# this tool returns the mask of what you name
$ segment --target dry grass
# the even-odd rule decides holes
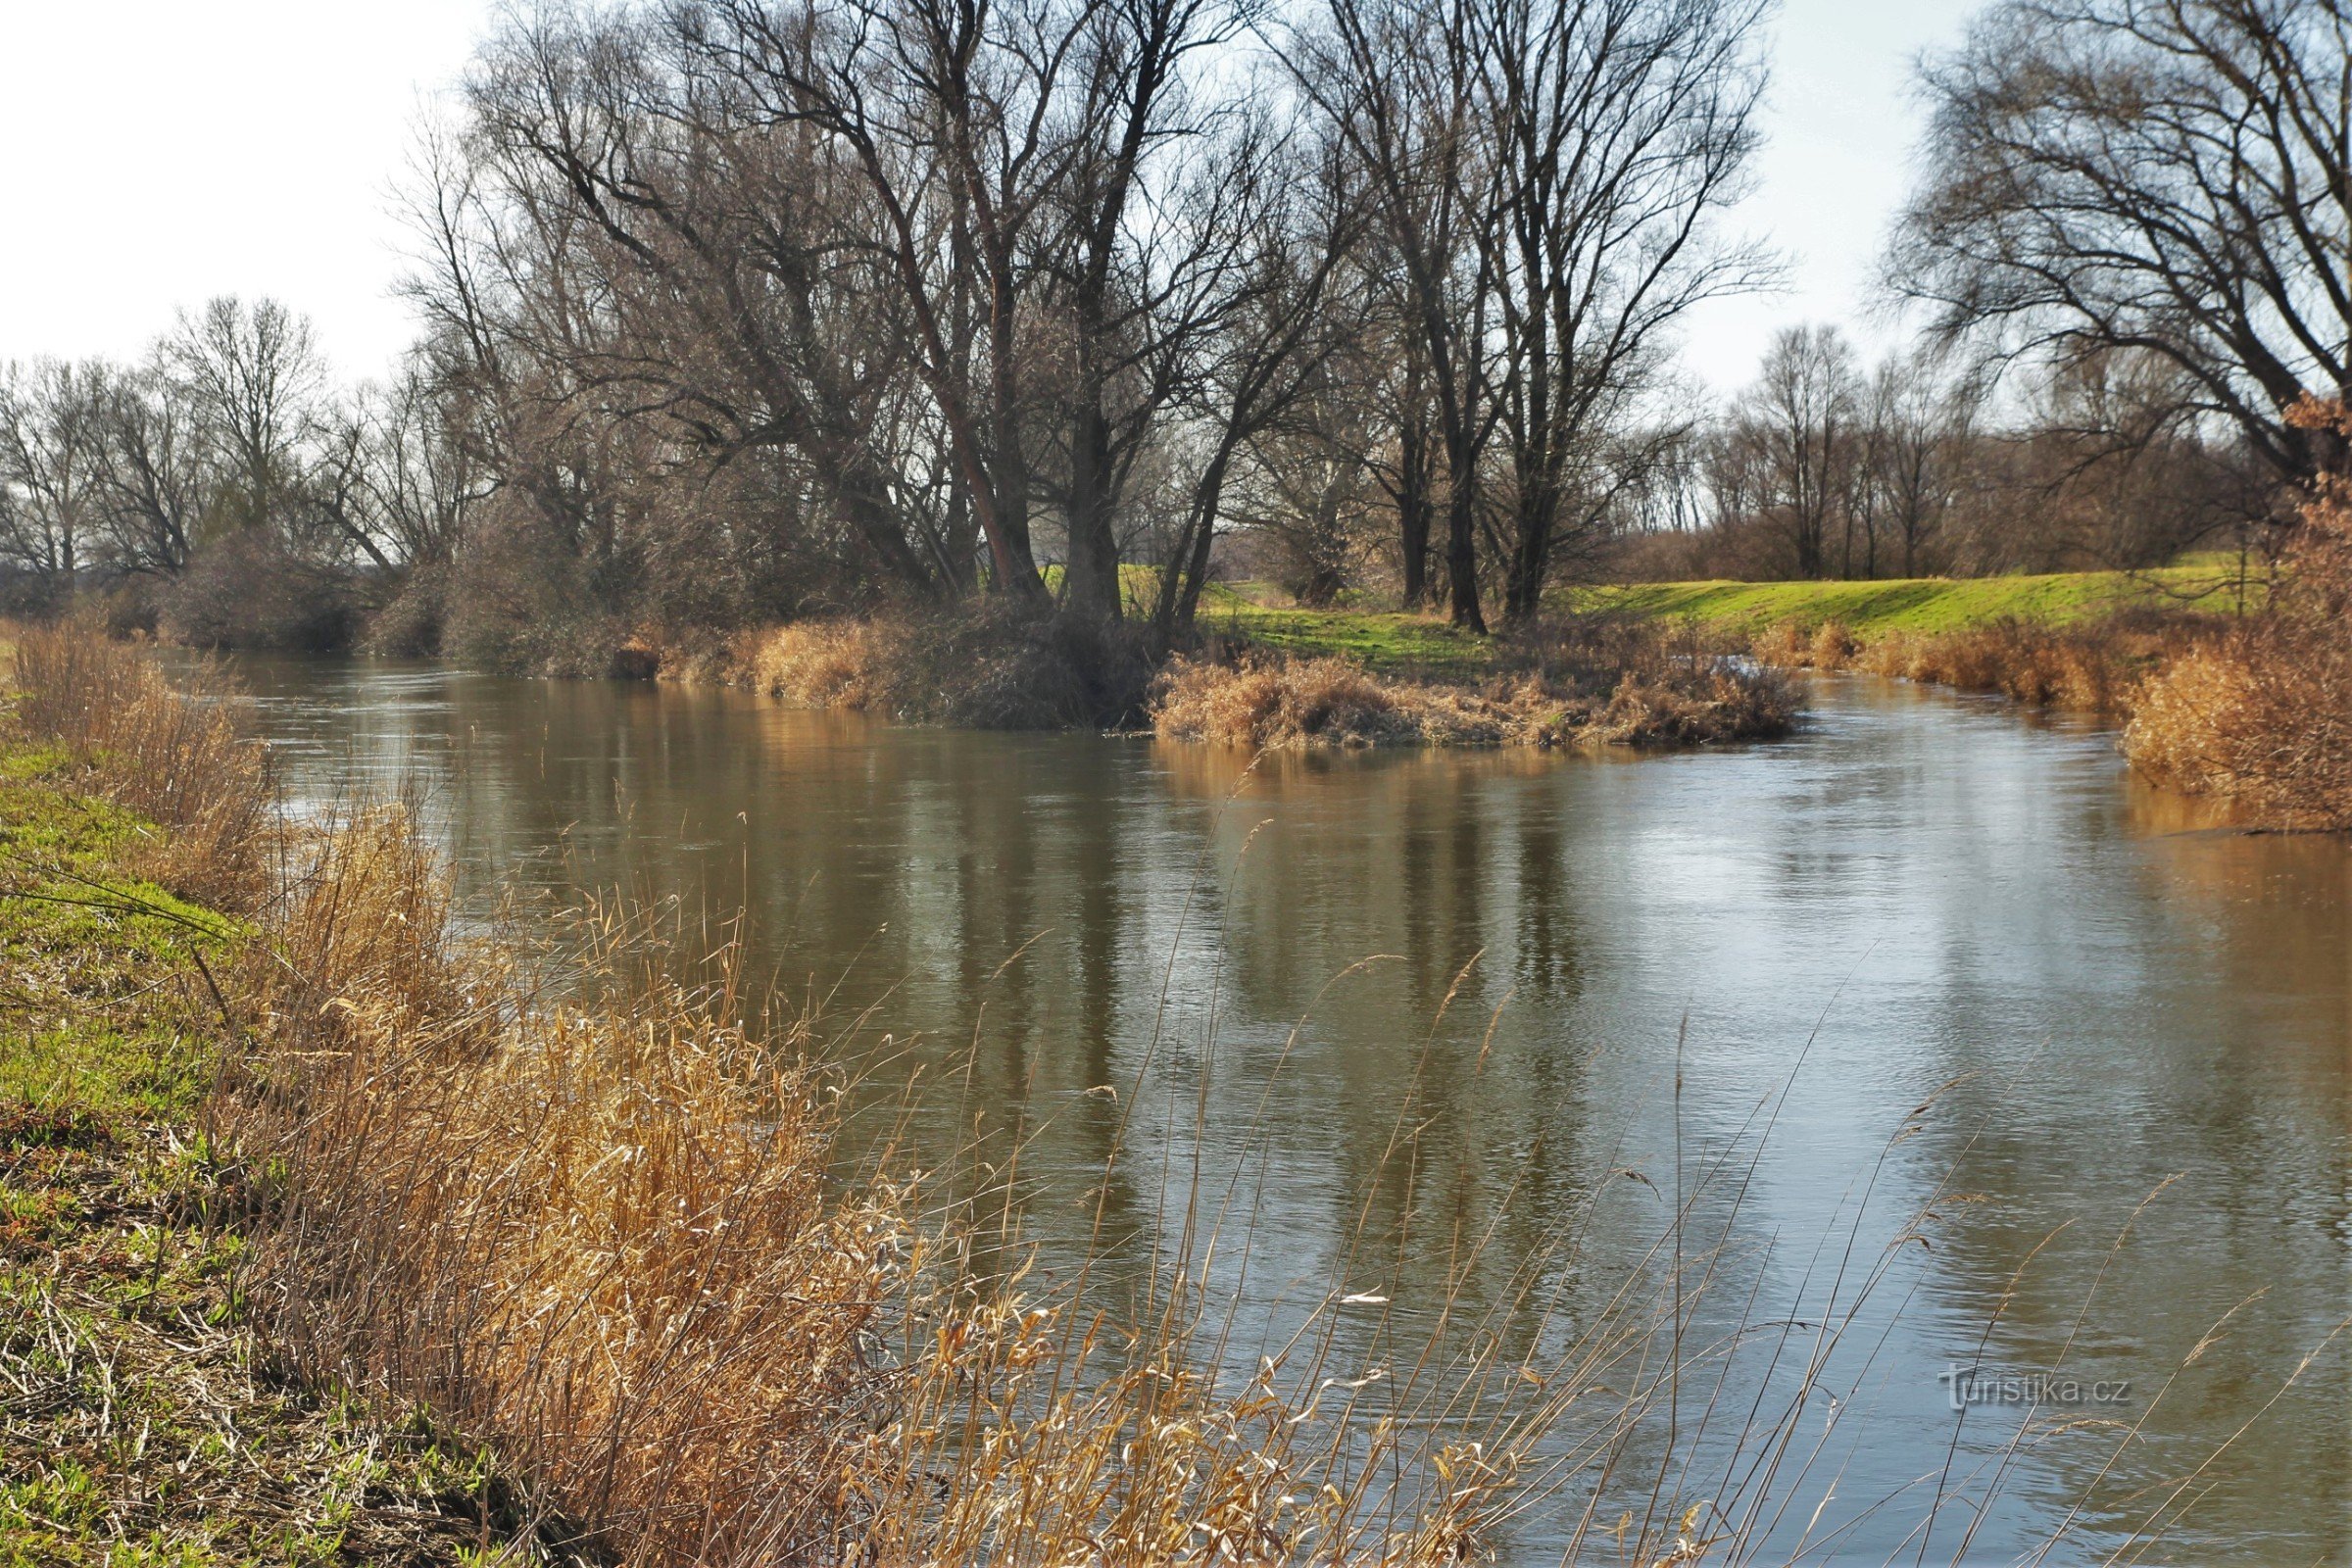
[[[1860,644],[1843,622],[1830,618],[1809,629],[1797,620],[1781,620],[1753,639],[1751,655],[1762,663],[1788,668],[1810,668],[1833,671],[1847,666],[1860,650]]]
[[[792,622],[751,637],[736,657],[743,683],[806,708],[889,711],[894,706],[893,655],[906,634],[903,629],[876,619],[837,618]]]
[[[590,1523],[598,1550],[635,1561],[791,1560],[829,1538],[843,1506],[848,1458],[888,1386],[861,1344],[888,1296],[905,1236],[890,1188],[833,1201],[822,1187],[829,1126],[798,1033],[755,1041],[726,983],[691,989],[653,975],[624,986],[630,930],[600,921],[584,934],[593,973],[576,1001],[541,996],[510,961],[450,941],[446,883],[403,811],[379,808],[325,834],[298,874],[275,953],[246,976],[264,1046],[228,1124],[243,1148],[270,1152],[256,1263],[271,1335],[308,1374],[421,1401],[509,1453],[568,1515]]]
[[[174,692],[153,661],[134,649],[85,629],[49,625],[18,627],[11,638],[20,718],[26,729],[92,762],[91,777],[114,803],[171,831],[156,844],[147,873],[190,898],[237,913],[252,908],[267,889],[272,821],[265,753],[243,731],[241,704],[208,670],[207,691],[191,701]]]
[[[758,689],[804,707],[867,711],[914,722],[996,729],[1103,728],[1124,726],[1137,716],[1152,670],[1139,628],[1103,626],[1056,614],[1039,615],[1011,604],[985,603],[952,610],[883,612],[865,616],[800,620],[743,635],[717,661],[663,662],[665,668]]]
[[[1551,625],[1501,651],[1501,672],[1481,684],[1376,676],[1341,657],[1298,658],[1245,648],[1221,660],[1175,661],[1154,685],[1151,713],[1162,738],[1250,748],[1423,746],[1687,746],[1770,736],[1787,730],[1796,708],[1788,686],[1772,673],[1741,668],[1712,649],[1636,624],[1611,622]]]
[[[1836,620],[1809,627],[1792,620],[1778,623],[1756,639],[1751,650],[1759,661],[1780,666],[1831,670],[1848,668],[1968,691],[2000,694],[2025,704],[2112,716],[2129,713],[2134,689],[2147,672],[2213,634],[2213,621],[2186,613],[2134,611],[2099,620],[2057,625],[2008,619],[1949,632],[1891,632],[1863,643]]]
[[[2253,822],[2284,830],[2352,829],[2352,486],[2343,475],[2328,475],[2314,490],[2280,581],[2260,617],[2186,652],[2136,691],[2125,747],[2135,764],[2159,780],[2187,791],[2234,797],[2245,803]],[[2352,436],[2352,409],[2307,402],[2296,411],[2300,421]]]
[[[165,1562],[207,1568],[216,1564],[367,1562],[453,1568],[486,1561],[542,1562],[495,1469],[420,1418],[387,1420],[364,1402],[323,1396],[280,1376],[257,1344],[235,1290],[238,1238],[203,1221],[211,1175],[201,1151],[164,1132],[75,1115],[0,1111],[0,1152],[16,1201],[0,1235],[0,1561],[52,1568]]]

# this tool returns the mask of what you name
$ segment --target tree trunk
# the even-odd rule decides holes
[[[1428,576],[1431,532],[1430,468],[1427,439],[1417,416],[1405,420],[1400,429],[1398,506],[1402,559],[1402,607],[1408,611],[1418,610],[1430,598]]]
[[[1465,477],[1465,470],[1473,466],[1476,459],[1465,451],[1466,441],[1450,438],[1447,518],[1447,562],[1450,622],[1457,627],[1482,635],[1489,631],[1480,605],[1476,573],[1475,535],[1475,483]]]
[[[1068,517],[1068,546],[1065,564],[1064,602],[1069,612],[1090,619],[1108,621],[1120,618],[1122,610],[1118,576],[1118,554],[1109,495],[1109,423],[1102,412],[1100,389],[1090,386],[1082,394],[1072,435],[1072,479]]]

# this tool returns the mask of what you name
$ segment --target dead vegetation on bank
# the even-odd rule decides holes
[[[1133,723],[1140,714],[1154,665],[1142,632],[1134,626],[1054,615],[1041,617],[1013,605],[987,605],[970,609],[887,611],[868,615],[810,618],[751,631],[698,655],[673,654],[659,661],[662,674],[750,687],[807,708],[861,711],[916,722],[995,729],[1114,728]]]
[[[2234,797],[2263,824],[2284,830],[2352,830],[2352,479],[2341,473],[2323,476],[2308,503],[2266,612],[2200,643],[2148,679],[2134,694],[2125,744],[2134,762],[2160,781],[2187,791]],[[2294,422],[2352,442],[2352,407],[2305,400],[2290,416]]]
[[[1776,624],[1753,641],[1753,654],[1760,662],[1782,667],[1834,671],[1850,669],[1968,691],[2001,695],[2030,706],[2112,716],[2128,714],[2134,690],[2149,673],[2212,634],[2219,620],[2182,612],[2134,611],[2088,622],[2055,625],[2010,619],[1945,632],[1891,632],[1865,642],[1835,618],[1810,626],[1791,621]]]
[[[1630,621],[1549,625],[1501,649],[1495,673],[1482,682],[1382,677],[1341,657],[1291,657],[1247,647],[1220,660],[1177,660],[1153,685],[1152,725],[1162,738],[1250,748],[1421,746],[1675,747],[1770,737],[1787,731],[1798,707],[1792,688],[1775,672],[1742,665],[1692,636]]]

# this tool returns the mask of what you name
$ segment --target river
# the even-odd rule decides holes
[[[976,1113],[1023,1137],[1022,1185],[1048,1267],[1070,1267],[1115,1139],[1127,1148],[1104,1201],[1129,1249],[1167,1251],[1191,1181],[1244,1193],[1250,1268],[1219,1262],[1250,1354],[1304,1301],[1344,1286],[1402,1343],[1434,1321],[1446,1289],[1508,1335],[1528,1277],[1567,1303],[1549,1325],[1598,1321],[1629,1279],[1657,1277],[1656,1242],[1680,1201],[1710,1264],[1672,1325],[1724,1353],[1675,1393],[1676,1496],[1737,1515],[1765,1489],[1747,1410],[1773,1410],[1830,1324],[1853,1321],[1796,1415],[1749,1553],[1844,1561],[2014,1560],[2066,1527],[2053,1562],[2144,1548],[2150,1561],[2344,1562],[2352,1553],[2352,1334],[2297,1368],[2352,1312],[2352,849],[2339,839],[2247,835],[2132,780],[2100,729],[1869,677],[1817,677],[1799,732],[1772,745],[1642,759],[1458,752],[1247,757],[1132,737],[1006,735],[895,727],[714,689],[498,679],[413,665],[254,660],[239,662],[298,802],[411,784],[453,851],[468,902],[590,887],[680,900],[696,925],[744,907],[757,969],[969,1088],[916,1121],[909,1157],[940,1159]],[[1515,1517],[1497,1545],[1506,1561],[1551,1562],[1593,1486],[1578,1474]],[[2033,1399],[1992,1381],[2055,1368],[2096,1388]],[[1953,1369],[1981,1368],[1977,1402],[1955,1409]],[[2133,1524],[2171,1499],[2160,1540],[2132,1542]]]

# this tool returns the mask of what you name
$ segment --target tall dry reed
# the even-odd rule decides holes
[[[20,719],[28,730],[90,763],[90,777],[111,801],[170,831],[147,856],[148,869],[182,893],[232,913],[251,909],[267,892],[273,822],[266,751],[247,734],[242,704],[211,665],[194,671],[195,695],[182,695],[147,654],[81,627],[54,624],[22,626],[14,630],[13,670]]]
[[[1782,666],[1832,671],[1848,668],[1965,691],[2002,695],[2029,706],[2114,716],[2130,713],[2137,685],[2147,674],[2216,634],[2216,622],[2187,612],[2133,611],[2083,623],[2054,625],[2012,619],[1939,632],[1888,631],[1864,640],[1836,619],[1809,626],[1799,621],[1780,621],[1755,638],[1750,649],[1760,662]]]

